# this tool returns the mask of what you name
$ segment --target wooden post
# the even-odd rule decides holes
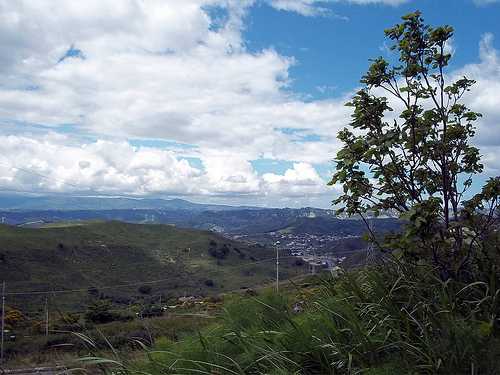
[[[46,296],[45,303],[45,336],[48,336],[49,330],[49,317],[48,300],[48,296]]]
[[[276,251],[276,291],[278,294],[279,290],[279,249],[280,241],[278,241],[275,243]]]

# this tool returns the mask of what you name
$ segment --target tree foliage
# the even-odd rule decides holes
[[[112,306],[110,302],[106,300],[96,300],[89,305],[85,314],[86,321],[99,324],[106,323],[119,319],[119,315],[111,311]]]
[[[407,220],[406,232],[391,243],[391,248],[399,248],[418,259],[429,255],[447,276],[457,275],[468,264],[485,231],[477,226],[478,222],[491,226],[495,223],[500,185],[500,177],[490,178],[482,192],[466,202],[475,174],[483,172],[479,150],[469,142],[475,134],[475,123],[482,115],[468,108],[463,102],[464,96],[476,82],[466,77],[453,80],[445,73],[452,56],[447,47],[454,31],[451,26],[432,27],[425,24],[419,11],[402,16],[402,23],[384,31],[393,44],[391,49],[396,57],[390,62],[382,57],[375,59],[361,80],[363,86],[347,105],[353,107],[351,126],[339,132],[338,137],[344,145],[336,157],[336,171],[330,184],[343,184],[344,193],[333,203],[342,206],[338,211],[353,215],[363,215],[369,211],[377,215],[383,212],[392,212]],[[478,221],[478,215],[487,217]]]

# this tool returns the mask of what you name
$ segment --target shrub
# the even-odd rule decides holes
[[[106,323],[114,321],[119,319],[119,315],[111,311],[112,306],[110,302],[106,300],[97,300],[88,306],[87,310],[85,314],[85,320],[88,322],[100,324],[101,323]]]
[[[139,293],[143,294],[148,295],[152,293],[152,287],[149,285],[143,285],[138,288]]]
[[[300,259],[296,259],[294,263],[296,267],[297,266],[300,267],[304,265],[305,263],[303,259],[299,258]]]
[[[208,250],[208,253],[213,257],[219,260],[225,259],[228,254],[229,254],[230,250],[227,244],[224,244],[222,247],[218,248],[214,247],[210,247]]]

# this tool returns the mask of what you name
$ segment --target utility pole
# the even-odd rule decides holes
[[[370,241],[366,250],[366,253],[365,264],[370,265],[374,260],[374,256],[373,241]],[[369,229],[371,233],[374,233],[375,228],[374,224],[374,220],[369,220],[368,223]]]
[[[4,341],[5,321],[5,281],[3,281],[2,288],[2,307],[1,328],[1,334],[0,355],[0,364],[3,363],[4,359]]]
[[[45,303],[45,336],[48,336],[49,328],[49,317],[48,300],[48,296],[46,296]]]
[[[280,243],[280,241],[276,241],[275,243],[276,253],[276,291],[278,294],[279,290],[279,249],[278,247]]]

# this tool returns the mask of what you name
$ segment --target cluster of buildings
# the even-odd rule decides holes
[[[270,232],[257,238],[253,236],[238,236],[239,240],[245,240],[255,242],[264,243],[278,247],[281,250],[280,253],[301,258],[305,263],[309,265],[311,273],[315,273],[321,270],[336,270],[347,257],[337,250],[340,241],[350,238],[357,237],[352,235],[326,234],[322,235],[305,233],[303,234],[297,234],[282,232]]]

